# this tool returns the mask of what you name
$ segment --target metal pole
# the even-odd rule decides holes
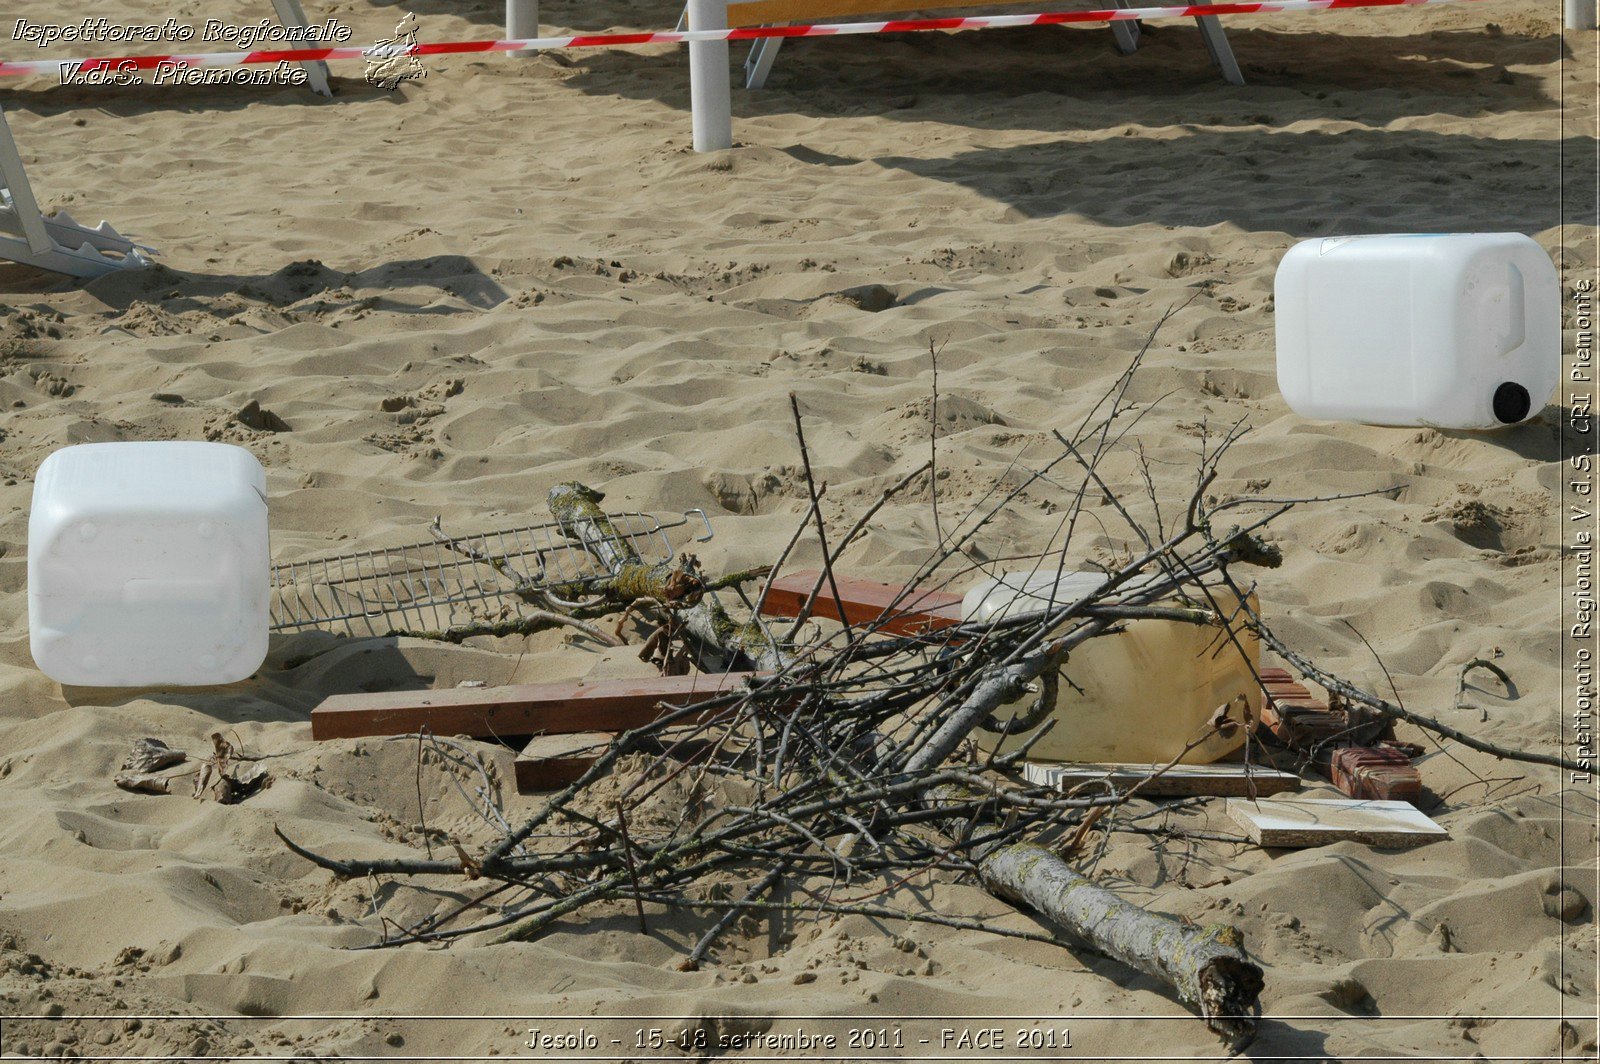
[[[508,40],[524,39],[537,37],[539,33],[539,0],[506,0],[506,36]],[[526,50],[510,53],[519,56],[530,56],[538,53]]]
[[[1597,30],[1597,9],[1596,0],[1564,0],[1565,24],[1566,29],[1585,30]]]
[[[702,42],[688,44],[690,66],[693,145],[695,152],[711,152],[729,149],[732,145],[731,88],[730,49],[727,41]],[[727,0],[688,0],[688,26],[691,31],[727,29]]]

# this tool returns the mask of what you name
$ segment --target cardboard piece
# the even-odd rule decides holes
[[[1450,837],[1446,830],[1406,802],[1345,799],[1277,798],[1257,802],[1244,798],[1230,798],[1227,803],[1228,813],[1258,845],[1274,848],[1301,848],[1351,840],[1378,846],[1410,846]]]

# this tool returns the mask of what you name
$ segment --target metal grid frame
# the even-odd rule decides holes
[[[271,578],[270,630],[287,634],[316,629],[377,637],[397,630],[444,631],[460,626],[514,620],[538,593],[551,587],[598,580],[608,575],[578,540],[565,534],[555,521],[391,547],[377,548],[273,566]],[[671,519],[636,511],[606,515],[621,538],[647,563],[668,561],[676,554],[671,530],[688,527],[696,517],[705,530],[692,541],[705,543],[714,533],[704,510],[693,509]]]

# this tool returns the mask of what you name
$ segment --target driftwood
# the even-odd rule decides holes
[[[764,672],[776,672],[786,667],[793,659],[778,646],[773,636],[755,619],[741,623],[734,620],[716,599],[708,596],[697,605],[683,613],[682,624],[687,632],[725,657],[723,664],[725,668],[740,660],[748,661],[754,669]]]
[[[1253,1038],[1259,1014],[1259,995],[1264,985],[1262,969],[1246,957],[1242,934],[1231,925],[1198,926],[1134,905],[1081,875],[1050,850],[1037,844],[1018,843],[1000,848],[980,861],[980,873],[985,886],[1000,897],[1036,911],[1094,949],[1173,987],[1181,1000],[1199,1009],[1209,1028],[1233,1044],[1244,1044]]]
[[[629,540],[598,505],[605,495],[575,481],[557,485],[549,494],[549,507],[561,528],[602,565],[609,575],[547,585],[519,571],[506,560],[446,533],[438,516],[428,528],[435,541],[445,548],[493,569],[512,584],[508,593],[523,602],[515,617],[471,622],[443,629],[392,628],[384,634],[461,644],[472,638],[525,636],[554,627],[568,627],[605,646],[624,646],[620,633],[613,634],[589,621],[613,612],[616,606],[652,605],[686,613],[713,592],[736,587],[768,576],[772,567],[762,566],[709,580],[700,572],[697,560],[690,554],[674,562],[644,563]],[[685,619],[694,620],[696,633],[712,639],[719,630],[729,649],[725,667],[755,664],[762,668],[776,660],[760,641],[717,616],[711,606],[704,615],[677,618],[661,626],[661,639],[677,631]],[[648,660],[657,647],[653,642],[641,656]]]
[[[1230,925],[1199,926],[1133,904],[1074,870],[1056,851],[1032,841],[982,843],[971,848],[981,882],[995,896],[1039,914],[1083,945],[1147,974],[1173,990],[1180,1000],[1198,1009],[1210,1029],[1236,1046],[1252,1041],[1260,1014],[1259,995],[1264,985],[1262,969],[1246,956],[1242,932]],[[926,798],[931,807],[968,803],[977,795],[957,784],[934,787]],[[954,822],[945,829],[959,838],[972,832],[973,824]]]
[[[817,628],[799,655],[770,637],[758,622],[740,626],[719,609],[695,563],[645,565],[600,510],[601,494],[578,483],[553,489],[549,507],[566,534],[589,551],[609,577],[560,591],[623,603],[649,599],[716,652],[771,664],[771,675],[718,701],[673,711],[617,737],[583,773],[482,854],[448,859],[353,861],[317,854],[286,839],[293,851],[341,876],[430,874],[467,875],[495,882],[496,912],[464,926],[443,926],[474,909],[428,919],[383,942],[440,942],[489,932],[498,940],[526,940],[595,904],[622,902],[708,908],[698,886],[705,877],[746,870],[757,873],[742,897],[710,900],[720,917],[694,949],[699,964],[734,910],[859,913],[1089,946],[1155,974],[1235,1045],[1249,1039],[1258,985],[1233,933],[1191,931],[1164,917],[1142,926],[1112,895],[1089,892],[1059,856],[1040,861],[1029,840],[1052,827],[1086,828],[1138,790],[1078,798],[1039,787],[1002,785],[959,764],[968,736],[1086,641],[1114,631],[1120,619],[1159,609],[1190,623],[1219,625],[1218,610],[1163,605],[1178,592],[1203,603],[1202,585],[1233,564],[1276,564],[1278,553],[1253,534],[1261,523],[1215,536],[1200,498],[1192,499],[1182,526],[1165,530],[1108,577],[1095,594],[1031,618],[898,636],[885,631],[901,602],[833,633]],[[819,876],[850,882],[881,880],[885,890],[925,874],[975,875],[997,895],[1027,906],[1062,928],[1060,936],[995,928],[982,919],[790,892],[785,884]],[[684,729],[723,753],[686,769],[657,759],[657,771],[622,785],[605,822],[575,807],[592,783],[607,777],[624,757],[669,732]],[[628,811],[660,789],[656,777],[685,771],[738,785],[739,800],[716,799],[707,784],[695,787],[706,806],[646,835]],[[962,545],[1053,464],[1006,493],[974,523],[955,527],[902,597],[913,603],[933,587],[931,574],[949,564],[936,580],[963,579]],[[1118,405],[1081,430],[1068,457],[1096,463],[1112,444]],[[826,598],[844,622],[843,588],[830,563],[867,524],[865,516],[829,550],[810,601]],[[588,824],[594,829],[550,850],[532,848],[556,824]],[[1041,729],[991,764],[1003,770],[1021,760]],[[1088,923],[1094,904],[1118,917],[1104,935]],[[1210,484],[1226,443],[1208,454],[1197,496]],[[822,489],[809,481],[813,522]],[[920,469],[885,492],[885,498],[923,474]],[[966,794],[936,798],[941,787],[958,787]],[[521,902],[505,903],[504,890],[522,891]],[[1089,496],[1068,499],[1069,515]]]
[[[647,597],[666,604],[691,606],[700,600],[703,589],[695,574],[671,562],[645,564],[626,536],[616,528],[599,504],[605,497],[604,493],[577,482],[565,482],[550,489],[547,502],[563,533],[576,540],[595,558],[610,576],[597,587],[579,585],[558,585],[554,590],[564,597],[576,597],[584,593],[598,591],[612,602],[624,604]]]

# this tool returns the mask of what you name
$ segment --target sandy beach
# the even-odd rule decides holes
[[[493,837],[437,764],[419,776],[414,742],[311,742],[308,711],[330,693],[631,674],[641,663],[565,632],[469,641],[278,639],[258,676],[223,689],[65,690],[34,668],[27,637],[27,524],[34,471],[57,447],[108,440],[214,439],[244,445],[266,465],[276,561],[426,539],[430,520],[464,531],[544,520],[547,489],[572,479],[603,488],[615,509],[709,513],[717,535],[694,549],[713,573],[772,561],[805,511],[806,490],[788,404],[797,395],[829,526],[841,528],[936,449],[941,514],[962,514],[1084,418],[1163,320],[1130,391],[1142,420],[1107,474],[1140,493],[1134,440],[1180,507],[1202,446],[1246,421],[1214,494],[1370,495],[1299,507],[1272,527],[1285,564],[1259,574],[1262,611],[1282,636],[1325,667],[1491,741],[1550,754],[1562,741],[1560,410],[1497,434],[1309,422],[1288,411],[1274,377],[1273,274],[1283,251],[1304,237],[1399,231],[1523,231],[1564,264],[1563,283],[1594,274],[1595,35],[1560,35],[1559,8],[1528,0],[1238,19],[1227,28],[1249,85],[1224,85],[1190,24],[1150,25],[1137,55],[1118,56],[1104,27],[788,43],[765,91],[734,90],[735,149],[708,156],[690,151],[687,59],[674,47],[427,60],[428,76],[388,93],[338,65],[331,100],[298,88],[86,88],[7,78],[0,99],[44,206],[115,226],[160,250],[156,267],[84,283],[0,262],[0,1012],[4,1020],[4,1055],[518,1055],[529,1016],[904,1016],[1075,1015],[1076,1055],[1217,1056],[1220,1045],[1185,1008],[1112,960],[963,930],[882,928],[861,917],[802,919],[733,933],[702,972],[675,969],[705,925],[665,915],[641,936],[629,910],[569,923],[531,943],[352,951],[436,902],[376,881],[341,882],[288,852],[272,832],[348,856],[413,855],[446,834],[471,847]],[[1250,1058],[1594,1059],[1596,799],[1557,770],[1499,761],[1402,726],[1401,738],[1423,743],[1424,808],[1452,838],[1408,851],[1346,843],[1293,852],[1200,841],[1162,855],[1142,835],[1114,835],[1092,868],[1154,910],[1236,923],[1266,970],[1265,1019]],[[220,729],[269,762],[273,786],[240,806],[124,793],[111,783],[131,741],[149,735],[198,753]],[[502,4],[341,2],[312,5],[370,43],[415,10],[424,41],[498,37]],[[888,504],[839,567],[885,582],[909,577],[934,542],[927,491]],[[982,558],[1044,550],[1067,488],[1041,483],[974,542]],[[670,27],[670,3],[545,4],[551,32]],[[973,885],[944,883],[926,897],[940,910],[1037,927]],[[1108,504],[1079,542],[1086,561],[1107,560],[1128,547]],[[1470,709],[1454,707],[1459,666],[1492,655],[1516,688],[1474,682]],[[513,750],[481,743],[511,816],[535,807],[508,784]],[[239,14],[220,0],[181,0],[158,13],[194,23]],[[1214,801],[1172,816],[1195,829],[1236,830]],[[49,22],[59,4],[20,0],[7,15]],[[115,0],[94,14],[143,23],[146,6]],[[5,59],[64,55],[1,39]],[[819,562],[808,536],[790,564]]]

